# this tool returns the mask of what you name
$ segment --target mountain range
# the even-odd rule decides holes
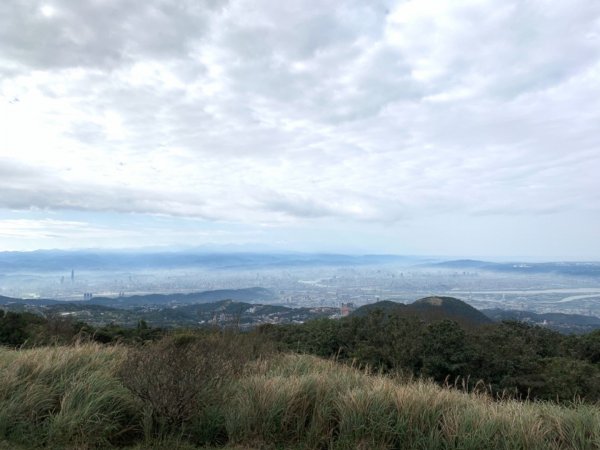
[[[483,271],[507,273],[528,275],[526,274],[544,274],[553,273],[562,275],[575,276],[600,277],[600,262],[548,262],[540,263],[510,262],[498,263],[485,261],[465,259],[421,264],[417,267],[427,268],[448,269],[470,271]]]
[[[515,310],[489,309],[485,309],[480,311],[494,321],[505,321],[507,320],[525,322],[534,325],[544,326],[564,333],[583,333],[592,331],[596,329],[600,329],[600,317],[575,314],[553,313],[537,313],[529,311]]]
[[[287,252],[289,253],[219,252],[187,251],[122,251],[108,250],[104,251],[86,250],[69,251],[57,250],[40,250],[29,252],[0,252],[0,272],[41,271],[99,270],[146,270],[188,268],[190,267],[221,270],[296,267],[345,266],[376,265],[393,263],[414,264],[425,261],[427,258],[393,255],[353,255]]]

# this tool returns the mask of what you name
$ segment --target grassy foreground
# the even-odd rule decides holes
[[[122,368],[132,350],[122,346],[107,347],[95,344],[18,350],[0,349],[0,449],[39,448],[74,448],[187,449],[223,446],[228,449],[261,448],[330,449],[600,449],[600,407],[591,405],[560,406],[556,404],[492,400],[484,394],[466,394],[421,381],[404,382],[383,376],[369,374],[334,362],[304,355],[277,355],[250,362],[242,372],[210,387],[220,394],[211,396],[213,403],[196,399],[197,412],[177,423],[162,421],[154,403],[135,393],[142,391],[131,387],[131,381],[123,377]]]

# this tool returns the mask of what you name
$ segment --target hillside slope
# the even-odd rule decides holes
[[[0,349],[0,372],[3,382],[0,392],[0,448],[114,448],[118,447],[188,449],[229,445],[234,448],[371,449],[530,449],[534,450],[595,449],[600,443],[600,411],[596,406],[576,404],[566,407],[545,403],[519,402],[508,400],[495,401],[481,392],[468,394],[421,381],[405,381],[369,374],[350,367],[304,355],[279,355],[252,363],[235,381],[229,379],[218,385],[228,396],[204,415],[191,417],[195,434],[180,433],[173,436],[147,434],[152,420],[165,420],[162,411],[154,411],[152,416],[141,414],[154,401],[151,397],[138,398],[118,377],[119,368],[133,350],[117,346],[82,345],[74,347],[55,347],[21,351]],[[189,378],[174,377],[183,369],[160,366],[167,388],[162,391],[161,401],[173,394],[169,383],[189,382]],[[151,364],[142,368],[150,372],[159,366]],[[187,341],[179,339],[178,349]]]
[[[427,322],[437,321],[445,319],[454,320],[464,325],[473,326],[488,324],[494,321],[476,309],[461,300],[451,297],[444,297],[432,296],[417,300],[411,304],[405,304],[388,301],[383,301],[363,306],[354,311],[352,315],[359,316],[366,315],[375,310],[381,310],[389,314],[393,314],[405,317],[418,317]]]

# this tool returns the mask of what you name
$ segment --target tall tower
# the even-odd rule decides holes
[[[74,269],[72,269],[71,274],[71,282],[73,283],[75,278],[75,274]]]

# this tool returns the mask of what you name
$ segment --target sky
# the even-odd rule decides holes
[[[413,0],[409,1],[291,0],[1,0],[0,5],[0,250],[214,246],[351,253],[382,253],[548,259],[600,260],[600,2],[593,0]]]

